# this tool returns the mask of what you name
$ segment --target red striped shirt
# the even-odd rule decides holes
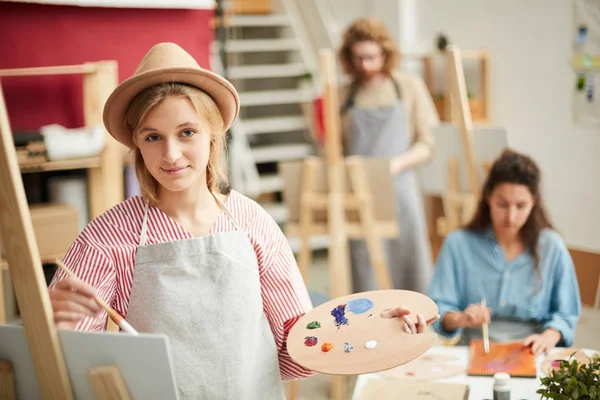
[[[225,205],[248,236],[255,250],[258,262],[264,311],[267,317],[277,345],[282,379],[289,380],[306,378],[314,373],[293,362],[287,351],[286,342],[290,329],[301,316],[313,308],[308,293],[285,235],[267,212],[256,202],[232,190]],[[64,258],[64,262],[79,278],[96,288],[98,296],[122,315],[126,316],[133,279],[135,256],[140,240],[145,203],[141,197],[137,196],[126,200],[91,221],[71,246]],[[173,219],[156,207],[150,207],[148,212],[147,245],[192,238],[191,234]],[[77,330],[100,331],[105,329],[107,315],[104,311],[98,318],[87,317],[77,325]],[[208,234],[215,234],[236,230],[229,218],[222,212]],[[65,274],[59,268],[50,285],[51,289],[57,280],[65,278]]]

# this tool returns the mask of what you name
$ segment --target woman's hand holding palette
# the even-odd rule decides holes
[[[400,318],[386,318],[381,312],[401,306],[408,308],[411,312],[409,317],[416,322],[418,313],[427,321],[434,319],[438,312],[436,304],[426,296],[416,292],[401,290],[380,290],[354,294],[334,299],[319,306],[302,317],[291,330],[287,342],[287,348],[291,358],[304,367],[320,373],[338,375],[352,375],[378,372],[402,365],[422,355],[436,343],[438,336],[434,333],[409,334],[404,331],[404,320]]]

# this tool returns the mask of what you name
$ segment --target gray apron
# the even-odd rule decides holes
[[[227,216],[235,227],[235,231],[170,242],[146,245],[148,224],[148,205],[145,211],[139,248],[137,249],[131,296],[126,318],[131,325],[141,332],[167,334],[172,352],[175,377],[180,399],[215,399],[279,400],[285,399],[280,373],[276,344],[263,308],[257,259],[251,242],[222,202],[215,196]]]
[[[414,171],[406,170],[393,178],[396,204],[397,220],[402,229],[398,238],[387,240],[383,243],[387,262],[394,288],[426,293],[432,270],[431,250],[428,238],[422,199],[419,192]],[[393,106],[382,108],[358,108],[354,106],[354,97],[359,87],[354,83],[348,98],[341,111],[350,113],[351,125],[347,145],[347,154],[374,157],[395,157],[407,151],[412,145],[411,136],[407,128],[407,118],[398,83],[391,77],[399,99]],[[350,245],[353,285],[354,292],[359,292],[378,289],[368,251],[364,240],[352,240]]]

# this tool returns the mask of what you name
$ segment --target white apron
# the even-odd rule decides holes
[[[137,251],[131,295],[126,320],[140,332],[164,334],[168,336],[173,358],[175,377],[180,399],[241,400],[284,400],[285,396],[280,374],[277,350],[275,340],[264,312],[256,255],[249,239],[222,202],[215,196],[226,215],[236,227],[235,231],[163,243],[146,245],[148,224],[148,205],[145,210],[139,247]]]

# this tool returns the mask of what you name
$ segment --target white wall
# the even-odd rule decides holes
[[[392,36],[398,39],[399,35],[399,0],[329,0],[325,2],[330,6],[332,15],[336,20],[341,31],[355,19],[361,16],[374,17],[382,20],[387,26]]]
[[[570,66],[574,29],[572,0],[419,0],[414,3],[416,15],[414,31],[415,47],[425,51],[431,49],[435,36],[441,31],[447,34],[451,42],[463,49],[488,48],[490,55],[490,70],[492,116],[493,122],[507,128],[511,146],[534,157],[543,171],[545,199],[553,221],[569,246],[584,250],[600,251],[600,188],[598,182],[600,167],[600,129],[579,129],[571,121],[571,94],[575,78]]]

